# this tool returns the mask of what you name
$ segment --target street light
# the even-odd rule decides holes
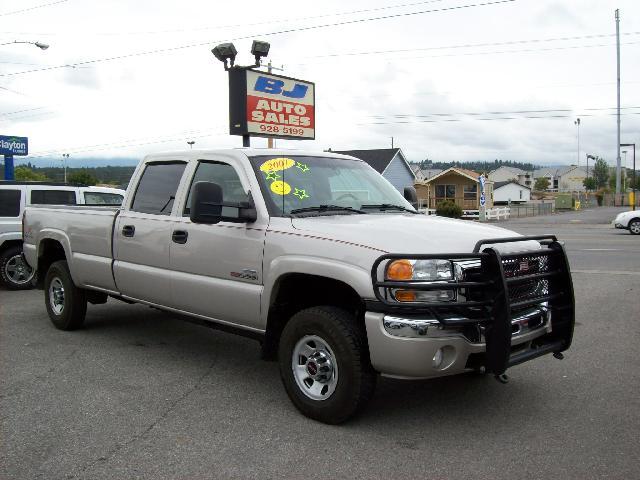
[[[587,169],[586,176],[587,174],[587,179],[589,179],[589,159],[596,160],[597,160],[597,157],[590,154],[587,154],[586,157],[586,163]]]
[[[62,159],[64,171],[64,182],[66,185],[67,181],[67,163],[69,156],[69,154],[67,153],[63,153],[62,156],[63,157]]]
[[[194,143],[195,145],[195,141],[191,140],[186,142],[190,147],[192,150]]]
[[[37,42],[25,41],[19,41],[15,40],[17,41],[2,43],[0,46],[3,46],[13,44],[29,44],[34,45],[42,50],[45,50],[49,48],[49,45],[41,42],[35,41]]]
[[[626,144],[620,144],[620,147],[633,147],[633,173],[632,188],[633,196],[631,204],[632,202],[632,210],[635,210],[636,204],[636,197],[635,192],[636,188],[636,173],[635,156],[636,144],[634,143],[630,143]],[[625,156],[625,161],[626,159],[626,154]]]

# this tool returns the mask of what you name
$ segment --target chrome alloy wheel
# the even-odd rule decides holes
[[[637,235],[640,234],[640,221],[634,221],[630,223],[629,228],[629,229],[632,233]]]
[[[31,281],[34,276],[34,271],[25,261],[21,254],[16,254],[8,259],[4,268],[6,277],[15,285],[22,285]]]
[[[322,338],[314,335],[307,335],[300,339],[296,344],[293,350],[291,365],[295,380],[299,388],[305,395],[313,400],[326,400],[334,393],[338,380],[338,367],[332,350]]]
[[[61,280],[57,277],[54,277],[51,282],[49,288],[49,300],[52,311],[57,315],[59,315],[63,312],[64,308],[65,295],[64,294],[64,287]]]

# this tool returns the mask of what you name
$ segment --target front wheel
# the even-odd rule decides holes
[[[26,262],[22,254],[22,248],[19,246],[13,246],[8,248],[0,254],[0,279],[7,288],[13,290],[20,290],[32,288],[35,274],[35,270],[30,267]]]
[[[375,387],[376,375],[370,363],[365,332],[363,325],[358,325],[352,315],[337,307],[321,306],[303,310],[294,315],[285,327],[280,340],[279,351],[280,374],[286,391],[294,405],[305,415],[313,419],[330,424],[337,424],[346,421],[363,408],[371,397]]]
[[[56,328],[63,330],[72,330],[80,328],[83,325],[86,313],[87,303],[85,292],[74,284],[69,271],[68,266],[66,261],[63,260],[52,263],[47,272],[44,283],[45,299],[46,308],[50,319]]]
[[[629,226],[629,230],[632,235],[640,235],[640,219],[635,219],[630,221]]]

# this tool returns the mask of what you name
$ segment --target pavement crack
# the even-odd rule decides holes
[[[215,359],[207,368],[203,374],[197,379],[195,383],[180,396],[176,399],[146,428],[142,432],[135,434],[125,442],[116,444],[105,454],[92,461],[80,470],[80,475],[82,475],[99,463],[103,463],[109,461],[125,448],[144,438],[150,432],[161,422],[168,417],[173,410],[182,402],[198,389],[204,380],[210,373],[216,363]],[[67,475],[66,478],[75,478],[77,475]]]

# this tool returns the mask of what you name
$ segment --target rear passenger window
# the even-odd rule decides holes
[[[2,189],[0,192],[0,217],[18,217],[20,214],[20,206],[21,190],[8,190]]]
[[[185,216],[190,215],[190,207],[193,188],[196,182],[203,181],[217,183],[222,189],[224,202],[242,202],[248,200],[248,195],[244,190],[238,175],[233,167],[228,164],[217,162],[202,161],[199,164],[192,180],[183,214]]]
[[[186,165],[185,162],[166,162],[162,163],[148,163],[138,184],[131,208],[132,211],[163,215],[170,215],[173,204],[179,183]]]
[[[119,194],[110,193],[102,192],[85,192],[84,194],[85,204],[92,205],[115,205],[120,206],[123,200],[123,196]]]
[[[76,195],[75,191],[69,190],[31,190],[31,204],[69,205],[76,205]]]

